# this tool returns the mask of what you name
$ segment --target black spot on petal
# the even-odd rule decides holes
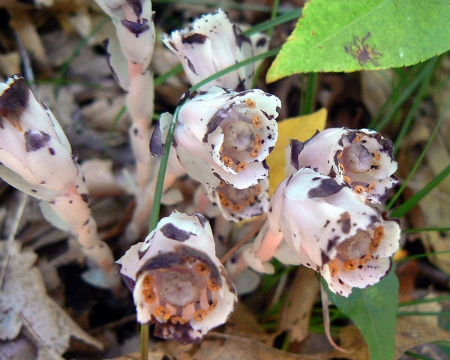
[[[25,132],[24,136],[25,140],[26,150],[28,152],[36,151],[46,146],[48,142],[49,142],[51,138],[49,134],[46,133],[41,131],[37,132],[37,131],[30,130],[26,132]]]
[[[329,196],[336,193],[341,190],[344,186],[344,185],[339,184],[334,180],[330,178],[324,178],[320,183],[320,185],[315,188],[310,189],[308,193],[308,198],[313,198],[317,197],[322,198]]]
[[[192,233],[182,230],[170,223],[168,223],[161,227],[160,231],[168,238],[179,241],[185,241],[189,239],[191,235],[194,235]]]
[[[207,36],[199,33],[196,33],[182,37],[182,43],[185,44],[203,44],[208,38]]]

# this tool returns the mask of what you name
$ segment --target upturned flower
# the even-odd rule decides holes
[[[336,180],[340,184],[344,184],[374,203],[382,203],[388,195],[390,189],[398,183],[397,178],[393,175],[397,168],[397,163],[393,157],[393,145],[391,141],[382,137],[379,133],[368,129],[354,130],[343,128],[330,128],[318,133],[304,143],[295,140],[291,142],[291,151],[290,155],[291,173],[302,167],[308,166]]]
[[[244,35],[239,27],[231,22],[225,12],[219,9],[215,14],[205,15],[196,21],[187,29],[173,31],[170,35],[165,34],[161,37],[167,47],[179,57],[189,81],[194,85],[217,72],[253,56],[263,52],[268,48],[268,39],[265,35],[257,34],[256,42]],[[251,88],[256,64],[249,64],[225,75],[199,89],[205,91],[211,86],[215,85],[240,91]]]
[[[208,92],[196,96],[181,107],[178,117],[178,122],[174,135],[174,146],[181,164],[185,167],[187,173],[196,180],[215,188],[223,181],[238,189],[248,188],[268,176],[268,167],[265,159],[273,149],[277,138],[277,124],[276,119],[280,109],[280,100],[275,96],[258,89],[236,92],[213,86]]]
[[[399,247],[400,229],[397,221],[388,219],[385,215],[364,202],[362,197],[330,177],[320,174],[309,168],[302,168],[279,185],[272,198],[269,209],[269,238],[281,240],[280,233],[288,246],[279,246],[275,256],[281,260],[291,258],[295,254],[300,263],[321,273],[332,291],[343,296],[348,296],[353,287],[363,288],[375,284],[389,272],[392,263],[390,258]],[[263,242],[262,247],[270,245]]]
[[[224,218],[229,221],[238,222],[244,219],[249,219],[267,212],[269,201],[268,188],[269,190],[268,180],[264,179],[255,185],[245,189],[237,189],[223,182],[216,188],[209,188],[207,194],[209,199],[218,206]]]
[[[160,221],[155,230],[150,233],[143,243],[132,246],[118,262],[122,265],[121,273],[126,283],[132,291],[137,309],[138,321],[145,324],[156,322],[155,335],[167,339],[172,339],[184,344],[200,341],[209,330],[222,324],[227,320],[234,307],[236,296],[234,286],[229,279],[226,271],[215,255],[215,244],[209,223],[202,215],[195,213],[191,215],[175,212]]]

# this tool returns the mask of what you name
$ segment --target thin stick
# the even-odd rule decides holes
[[[326,336],[329,342],[335,349],[344,353],[349,353],[353,352],[353,350],[347,349],[345,349],[337,345],[331,337],[330,328],[329,302],[328,295],[325,289],[324,288],[322,283],[320,283],[321,295],[322,307],[323,311],[324,325]]]
[[[14,241],[18,228],[21,219],[28,199],[28,195],[26,193],[20,192],[20,198],[18,207],[14,216],[13,222],[8,236],[7,243],[8,250],[10,246],[13,241]],[[10,257],[9,250],[7,252],[5,260],[1,269],[0,278],[0,292],[2,289],[3,283]]]

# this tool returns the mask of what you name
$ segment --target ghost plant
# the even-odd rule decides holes
[[[142,209],[146,207],[147,203],[141,204],[142,199],[149,197],[146,193],[153,171],[152,163],[148,148],[150,137],[149,121],[153,113],[154,105],[154,91],[153,76],[149,68],[153,53],[155,41],[155,30],[153,20],[152,4],[150,0],[96,0],[99,6],[111,17],[116,28],[117,39],[113,37],[108,40],[106,47],[109,64],[118,83],[127,93],[126,98],[126,105],[132,120],[132,124],[129,130],[129,135],[136,162],[137,178],[136,200],[138,205],[133,216],[139,218],[144,218],[147,214],[142,213]],[[136,236],[132,235],[130,240],[136,240]],[[127,234],[136,234],[131,229]]]
[[[304,166],[311,166],[319,172],[336,180],[339,184],[343,184],[372,202],[377,203],[383,202],[388,195],[391,188],[398,182],[394,174],[397,169],[397,163],[393,157],[393,145],[391,141],[382,137],[380,133],[367,129],[354,130],[345,128],[330,128],[322,131],[303,143],[295,140],[291,142],[290,164],[291,171],[295,171]]]
[[[189,28],[173,31],[170,35],[164,34],[161,38],[168,48],[178,56],[183,66],[186,75],[193,86],[219,71],[267,50],[269,42],[267,36],[259,33],[250,38],[244,35],[239,27],[231,22],[225,12],[219,9],[215,14],[208,14],[193,22]],[[251,88],[256,65],[252,63],[220,77],[206,85],[202,86],[199,90],[206,91],[213,85],[240,91]]]
[[[111,287],[117,285],[113,255],[107,244],[100,240],[97,233],[96,223],[90,213],[86,183],[79,166],[72,155],[70,145],[62,129],[50,110],[38,102],[27,87],[24,79],[18,76],[14,76],[5,83],[0,83],[0,176],[14,187],[41,200],[41,208],[45,217],[55,225],[76,235],[92,269],[83,275],[87,281],[101,287]]]
[[[185,344],[200,341],[209,330],[222,324],[227,320],[234,307],[236,300],[236,292],[224,268],[215,255],[215,246],[212,231],[207,219],[197,213],[190,215],[174,212],[169,216],[160,220],[156,228],[147,237],[145,241],[132,246],[118,262],[121,266],[121,273],[125,282],[133,292],[139,322],[143,324],[156,323],[155,335],[167,339],[173,339]]]
[[[220,185],[222,181],[238,189],[244,189],[257,184],[258,181],[268,177],[268,167],[265,159],[273,149],[277,138],[277,125],[276,121],[280,108],[280,100],[275,96],[256,89],[238,92],[217,87],[212,87],[206,93],[200,94],[184,103],[178,114],[178,122],[174,134],[174,145],[180,162],[191,177],[214,188]]]

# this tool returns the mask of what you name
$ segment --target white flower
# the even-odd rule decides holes
[[[194,85],[217,72],[266,50],[268,46],[268,38],[262,35],[258,34],[258,40],[254,42],[242,33],[238,26],[230,22],[225,12],[219,9],[215,14],[206,15],[195,21],[188,29],[173,31],[170,36],[165,34],[161,37],[167,47],[179,57],[189,81]],[[211,86],[215,85],[240,91],[251,88],[254,74],[255,64],[251,64],[227,74],[200,88],[203,92]]]
[[[399,247],[400,228],[396,220],[391,220],[363,201],[362,197],[330,177],[320,174],[309,168],[302,168],[281,183],[274,194],[269,207],[269,225],[271,236],[282,233],[287,246],[279,246],[276,255],[280,260],[291,258],[294,252],[300,263],[321,273],[332,291],[347,297],[353,287],[364,288],[377,282],[389,272],[392,263],[390,258]]]
[[[209,223],[202,215],[195,213],[191,215],[175,212],[159,221],[156,229],[149,234],[144,242],[131,247],[118,262],[122,265],[121,272],[124,280],[133,292],[139,323],[149,323],[156,322],[155,335],[163,338],[176,340],[184,344],[194,342],[199,342],[209,330],[222,324],[227,320],[234,307],[236,296],[234,286],[229,279],[226,271],[215,255],[215,244]]]
[[[209,188],[207,193],[208,197],[213,203],[218,205],[222,215],[226,220],[231,221],[238,222],[244,219],[249,219],[267,212],[269,201],[268,186],[268,180],[264,179],[255,185],[245,189],[237,189],[223,182],[216,188]]]
[[[268,174],[268,167],[265,160],[274,147],[277,137],[277,124],[276,119],[280,109],[280,99],[259,89],[236,92],[213,86],[208,92],[197,96],[187,102],[182,106],[178,116],[178,122],[174,135],[174,143],[180,162],[191,177],[214,188],[223,181],[239,189],[244,189],[256,184],[260,180],[266,178]]]
[[[393,146],[391,141],[382,137],[379,133],[368,129],[354,130],[343,128],[330,128],[318,133],[304,143],[294,140],[291,144],[290,162],[291,166],[291,173],[302,167],[308,166],[336,180],[340,184],[344,184],[374,203],[380,203],[385,200],[391,188],[399,182],[393,174],[397,169],[397,163],[393,157]]]

